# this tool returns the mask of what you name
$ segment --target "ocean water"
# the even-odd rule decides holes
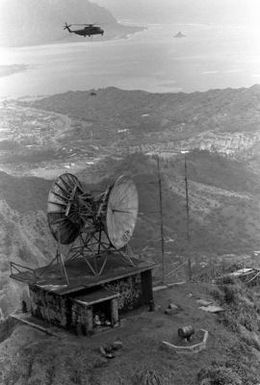
[[[125,89],[140,89],[152,92],[182,92],[204,91],[209,89],[230,87],[234,88],[247,87],[260,82],[260,29],[231,25],[227,26],[204,24],[168,24],[164,25],[154,24],[148,24],[146,30],[123,39],[107,41],[99,41],[83,39],[81,42],[17,48],[0,49],[0,65],[22,64],[27,66],[26,70],[10,75],[0,77],[0,97],[13,97],[46,95],[60,93],[70,90],[84,90],[113,86]],[[187,36],[183,38],[173,37],[179,31]]]

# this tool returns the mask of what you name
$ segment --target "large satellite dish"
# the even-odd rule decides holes
[[[84,224],[79,215],[75,214],[75,203],[72,210],[69,209],[73,201],[76,203],[80,193],[83,191],[82,187],[76,176],[66,173],[58,177],[53,184],[49,192],[47,210],[48,221],[51,232],[55,239],[62,244],[69,244],[75,240],[79,234],[81,228]]]
[[[52,234],[58,243],[64,245],[74,244],[71,248],[71,257],[75,258],[78,256],[85,257],[94,274],[100,274],[103,270],[107,259],[108,251],[118,251],[121,255],[126,256],[125,249],[133,234],[138,214],[138,196],[136,187],[133,181],[129,178],[125,176],[121,176],[102,193],[95,196],[85,190],[77,177],[69,173],[66,173],[59,176],[52,185],[48,195],[47,214],[49,227]],[[90,261],[92,257],[95,257],[105,256],[105,260],[100,270],[96,272],[96,262],[94,268]]]
[[[120,249],[128,243],[134,231],[138,212],[138,196],[136,187],[132,180],[124,176],[120,176],[115,182],[109,194],[106,217],[106,222],[109,239],[116,249]]]

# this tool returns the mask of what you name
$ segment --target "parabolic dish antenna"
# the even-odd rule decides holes
[[[106,223],[108,235],[111,242],[116,249],[120,249],[128,243],[134,231],[138,213],[138,195],[136,187],[133,181],[125,176],[120,176],[115,182],[110,191],[108,199],[106,218]]]
[[[77,201],[77,198],[83,191],[82,187],[77,177],[69,173],[66,173],[59,176],[52,185],[48,196],[47,211],[48,223],[52,234],[57,241],[62,244],[70,244],[77,238],[83,225],[83,221],[74,208],[74,213],[67,213],[73,199]]]
[[[69,173],[66,173],[59,176],[52,185],[48,196],[47,213],[49,226],[52,234],[58,243],[65,245],[72,244],[71,250],[73,254],[71,258],[82,257],[86,257],[90,267],[89,258],[104,256],[107,258],[107,251],[117,251],[124,257],[126,257],[124,249],[133,234],[138,214],[138,196],[136,187],[133,181],[125,176],[120,176],[112,185],[108,186],[105,192],[94,195],[84,190],[77,177]],[[90,266],[93,272],[97,270],[96,267]],[[104,263],[100,271],[103,271]]]

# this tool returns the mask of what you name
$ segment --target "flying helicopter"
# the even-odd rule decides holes
[[[66,28],[70,33],[74,33],[78,35],[86,37],[87,36],[89,37],[93,35],[97,35],[99,34],[103,36],[104,32],[104,30],[99,26],[94,23],[92,24],[72,24],[68,25],[65,21],[64,31]],[[84,26],[84,28],[83,29],[71,30],[71,28],[69,28],[73,26]]]

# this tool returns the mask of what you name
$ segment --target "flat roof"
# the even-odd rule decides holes
[[[44,266],[39,268],[17,272],[10,275],[13,279],[27,283],[29,285],[34,285],[44,290],[54,292],[59,295],[64,295],[80,291],[81,290],[104,284],[112,281],[134,275],[151,269],[156,266],[154,263],[136,258],[131,258],[134,264],[133,266],[118,255],[111,255],[107,257],[107,262],[101,275],[93,275],[84,257],[80,257],[74,260],[69,261],[65,263],[67,275],[69,280],[69,284],[67,284],[61,265],[56,264]],[[103,258],[97,261],[98,267],[101,267],[103,262]]]
[[[119,297],[119,293],[114,293],[111,291],[105,289],[101,289],[84,295],[80,295],[73,298],[74,301],[80,304],[82,304],[88,306],[116,298],[117,298]]]

